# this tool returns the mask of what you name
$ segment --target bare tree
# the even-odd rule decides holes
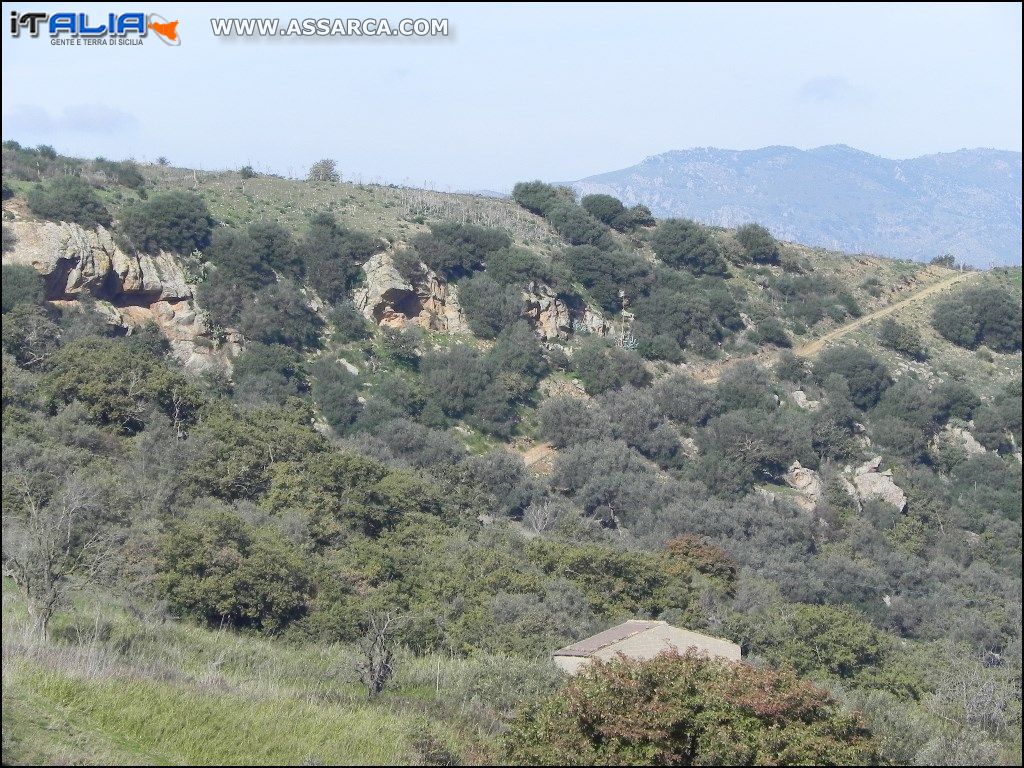
[[[340,182],[340,175],[337,170],[335,161],[329,158],[325,158],[318,161],[311,166],[307,176],[307,180],[313,182]]]
[[[551,528],[555,523],[558,517],[559,511],[554,504],[549,501],[530,504],[523,514],[523,522],[527,529],[537,534],[542,534]]]
[[[394,612],[382,611],[371,615],[367,621],[367,628],[361,643],[362,657],[357,667],[361,680],[366,687],[369,699],[378,696],[394,675],[395,655],[397,644],[397,633],[403,621]]]
[[[40,638],[47,638],[50,620],[65,600],[74,578],[92,572],[99,563],[105,540],[103,529],[98,520],[102,507],[99,488],[83,470],[68,466],[66,455],[54,454],[21,444],[6,445],[3,465],[4,507],[2,541],[4,574],[13,580],[24,597],[34,633]]]

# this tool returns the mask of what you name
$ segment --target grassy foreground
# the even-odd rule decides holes
[[[113,764],[402,764],[417,756],[416,742],[430,733],[422,718],[369,705],[312,703],[285,696],[254,698],[229,691],[197,690],[169,683],[125,677],[84,678],[22,658],[4,669],[4,762],[56,764],[102,761]]]
[[[547,663],[492,656],[463,659],[403,656],[392,685],[377,699],[369,702],[355,672],[357,648],[267,639],[130,616],[112,606],[79,605],[55,625],[52,638],[44,643],[30,639],[25,632],[24,609],[15,591],[5,581],[3,620],[3,764],[475,764],[491,762],[502,715],[524,697],[540,691],[557,678]]]

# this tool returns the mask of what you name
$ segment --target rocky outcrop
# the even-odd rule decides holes
[[[824,485],[818,472],[811,469],[802,467],[799,461],[795,461],[788,469],[784,479],[787,485],[798,493],[797,504],[809,511],[813,510],[819,503],[823,497],[824,491]]]
[[[173,256],[165,253],[154,255],[125,253],[115,244],[109,231],[102,227],[87,229],[76,224],[45,222],[14,222],[8,225],[16,237],[14,248],[3,256],[3,262],[31,266],[43,275],[48,299],[69,299],[85,294],[117,304],[148,305],[156,301],[184,301],[193,296],[183,272]]]
[[[986,452],[986,448],[980,444],[970,431],[964,427],[948,424],[933,438],[932,447],[937,450],[953,449],[962,451],[969,458]]]
[[[171,254],[127,254],[115,244],[109,231],[102,227],[91,229],[67,223],[21,221],[8,223],[17,240],[11,251],[3,255],[3,263],[30,266],[42,275],[48,300],[71,307],[77,299],[89,296],[97,300],[96,308],[113,324],[121,327],[128,333],[145,324],[153,323],[169,341],[172,354],[191,371],[229,370],[231,360],[241,349],[241,340],[238,334],[228,332],[223,338],[215,336],[205,319],[192,302],[193,290],[176,258]]]
[[[421,263],[412,280],[399,273],[389,250],[373,255],[363,266],[365,284],[354,292],[353,299],[356,307],[366,318],[382,326],[401,328],[411,323],[430,330],[450,333],[470,333],[467,321],[458,299],[458,286],[448,282]],[[566,340],[574,333],[586,332],[606,336],[613,330],[602,315],[581,302],[571,303],[547,285],[534,281],[525,286],[522,295],[524,305],[523,316],[531,322],[540,338],[545,341]]]
[[[875,500],[883,502],[897,508],[901,512],[905,510],[907,505],[907,498],[905,493],[893,480],[892,470],[879,471],[882,460],[882,456],[878,456],[853,470],[852,475],[852,485],[856,492],[856,498],[861,503],[870,500]]]
[[[804,391],[798,389],[791,393],[792,399],[797,406],[805,410],[813,412],[818,411],[821,407],[820,401],[809,399]]]
[[[384,251],[371,257],[363,266],[366,281],[364,286],[356,290],[353,297],[355,305],[367,318],[382,326],[401,327],[411,323],[427,329],[451,333],[469,333],[469,328],[458,300],[457,286],[449,284],[424,265],[420,264],[421,274],[414,284],[399,272],[389,251]]]
[[[181,301],[177,302],[157,301],[147,307],[135,306],[111,307],[115,318],[129,333],[134,328],[150,323],[154,324],[169,341],[172,355],[187,369],[196,373],[211,371],[230,371],[231,360],[242,351],[242,339],[240,333],[229,331],[219,338],[213,334],[203,314],[197,310],[192,302]]]
[[[524,315],[533,324],[542,341],[566,339],[573,331],[573,313],[564,300],[549,286],[536,282],[531,282],[522,293],[525,306]]]

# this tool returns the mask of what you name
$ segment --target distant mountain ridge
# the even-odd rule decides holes
[[[672,151],[649,157],[635,166],[569,182],[581,194],[601,192],[615,195],[629,205],[644,203],[658,216],[686,216],[709,224],[732,227],[751,221],[760,222],[782,239],[841,250],[920,260],[951,252],[961,261],[978,266],[1021,263],[1021,205],[1022,155],[1018,152],[988,149],[969,149],[902,160],[885,159],[841,144],[806,150],[783,146],[741,151],[707,148]]]

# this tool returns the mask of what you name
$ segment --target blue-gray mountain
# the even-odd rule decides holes
[[[1021,264],[1022,200],[1022,153],[976,148],[903,160],[886,159],[839,144],[805,151],[790,147],[770,147],[747,152],[706,148],[669,152],[651,157],[632,167],[586,178],[570,184],[581,194],[600,192],[615,195],[629,205],[644,203],[658,216],[684,216],[710,224],[731,227],[751,221],[762,223],[781,239],[842,250],[922,260],[950,253],[969,265]]]

